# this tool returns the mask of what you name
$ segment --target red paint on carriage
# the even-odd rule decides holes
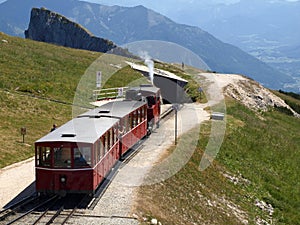
[[[93,169],[78,170],[78,169],[55,170],[53,169],[49,170],[44,168],[36,168],[36,178],[37,182],[36,184],[37,192],[48,193],[59,193],[64,192],[73,193],[71,192],[78,193],[89,193],[93,188]]]

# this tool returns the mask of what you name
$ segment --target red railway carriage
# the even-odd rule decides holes
[[[122,155],[140,139],[147,134],[147,118],[146,114],[147,106],[146,102],[134,101],[120,101],[106,104],[99,108],[90,111],[75,118],[42,138],[35,143],[36,153],[36,188],[37,192],[52,193],[90,193],[94,192],[115,163]]]

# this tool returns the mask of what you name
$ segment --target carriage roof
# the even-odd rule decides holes
[[[83,117],[81,118],[75,118],[53,131],[48,134],[37,141],[35,143],[50,142],[64,142],[91,143],[95,143],[99,138],[101,136],[109,129],[116,124],[120,120],[113,118],[97,118]]]
[[[134,87],[129,89],[129,90],[133,90],[139,92],[141,92],[143,96],[154,95],[159,95],[160,93],[160,88],[157,87],[152,85],[141,85],[138,87]]]
[[[107,117],[118,118],[122,118],[131,112],[137,109],[146,104],[146,102],[140,101],[124,100],[122,101],[112,101],[99,107],[82,114],[78,117]]]
[[[127,115],[131,112],[139,108],[145,104],[145,102],[124,100],[122,101],[110,102],[106,104],[82,114],[56,129],[40,139],[36,141],[36,143],[55,142],[62,142],[85,143],[95,143],[103,134],[117,123],[120,119]]]

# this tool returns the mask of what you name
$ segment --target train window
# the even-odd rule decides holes
[[[113,133],[114,135],[113,134],[114,138],[114,145],[117,141],[117,126],[113,128]]]
[[[145,108],[143,106],[141,109],[141,120],[143,121],[145,118]]]
[[[129,116],[126,116],[124,119],[125,133],[126,133],[130,130],[129,127]]]
[[[77,148],[74,148],[74,167],[84,167],[90,165],[91,165],[91,148],[89,147],[81,147]]]
[[[81,151],[83,155],[83,156],[86,160],[86,161],[90,166],[91,164],[91,148],[89,147],[83,147],[82,149],[81,147]]]
[[[98,148],[99,144],[100,143],[96,142],[93,148],[94,157],[92,157],[93,159],[93,165],[96,165],[98,161],[97,162],[98,158],[98,150],[99,146]]]
[[[105,151],[108,151],[110,149],[111,143],[110,131],[107,131],[106,136],[107,134],[107,150]]]
[[[107,142],[107,146],[106,153],[110,148],[110,134],[108,130],[106,134]]]
[[[113,135],[113,129],[110,129],[109,133],[111,134],[109,134],[110,138],[110,149],[113,145],[114,143],[113,140],[114,142]]]
[[[139,108],[137,112],[137,123],[139,124],[141,121],[141,108]]]
[[[129,114],[129,123],[128,130],[127,131],[131,130],[133,127],[133,115],[131,114]]]
[[[71,167],[71,148],[67,147],[60,147],[58,148],[53,148],[54,152],[54,167]]]
[[[103,157],[106,153],[107,151],[108,139],[107,141],[108,136],[106,132],[103,136]]]
[[[119,134],[117,135],[123,135],[125,132],[124,119],[121,119],[119,124],[117,125],[116,129],[118,129],[117,133]]]
[[[101,137],[100,142],[100,157],[101,159],[104,155],[104,139],[105,141],[104,137]]]
[[[51,164],[51,152],[50,147],[39,147],[38,150],[39,152],[38,157],[40,158],[37,158],[37,164],[40,166],[50,166]]]
[[[100,161],[101,157],[101,144],[102,146],[101,140],[99,140],[96,145],[97,146],[96,149],[96,157],[95,157],[98,163]]]
[[[104,149],[104,154],[106,154],[107,153],[109,144],[108,133],[106,133],[105,136]]]
[[[133,113],[132,126],[133,129],[137,124],[137,113],[135,110]]]

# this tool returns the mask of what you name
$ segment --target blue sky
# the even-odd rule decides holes
[[[199,26],[199,24],[195,24],[190,21],[184,17],[185,12],[190,13],[192,8],[194,13],[197,12],[197,8],[206,8],[206,6],[218,4],[230,4],[239,2],[241,0],[162,0],[106,0],[79,0],[82,1],[97,3],[107,5],[115,5],[126,6],[131,7],[129,6],[143,5],[148,8],[153,10],[163,15],[168,17],[176,22],[181,23],[192,25]],[[260,1],[278,2],[282,2],[286,1],[293,2],[300,1],[300,0],[262,0]],[[10,0],[0,0],[0,3],[2,3]],[[181,14],[181,18],[179,18],[180,16]],[[27,0],[20,0],[25,1]]]
[[[143,1],[146,5],[147,2],[149,2],[149,6],[151,4],[161,3],[161,1],[156,1],[142,0],[83,0],[89,2],[100,3],[104,4],[111,5],[117,4],[125,6],[132,6],[141,4]],[[202,2],[211,3],[211,2],[218,3],[232,3],[240,1],[238,0],[205,0],[207,1],[199,0],[178,0],[175,2],[183,4],[188,3]],[[300,1],[298,0],[278,0],[281,1]],[[7,1],[5,0],[0,0],[0,3]],[[170,3],[174,3],[174,0],[171,0]],[[165,0],[166,2],[169,0]]]
[[[129,6],[143,5],[148,8],[150,8],[158,12],[163,13],[170,10],[174,9],[178,9],[178,7],[186,5],[195,5],[195,6],[220,3],[227,4],[235,3],[241,1],[239,0],[175,0],[177,1],[171,0],[164,0],[162,4],[162,0],[150,0],[152,1],[146,0],[81,0],[83,1],[96,3],[108,5],[112,5]],[[291,2],[300,1],[300,0],[263,0],[266,1],[289,1]],[[0,4],[6,1],[8,0],[0,0]],[[162,8],[165,7],[168,6],[168,8]]]
[[[238,2],[241,0],[162,0],[164,1],[158,0],[105,0],[80,0],[83,1],[90,2],[108,5],[112,5],[129,6],[143,5],[148,8],[152,9],[164,15],[168,16],[168,14],[172,14],[176,12],[173,11],[178,11],[179,9],[185,11],[186,7],[191,8],[195,7],[193,8],[202,7],[208,5],[218,4],[222,3],[223,4],[229,4]],[[293,2],[296,1],[300,1],[300,0],[261,0],[264,1],[276,1],[280,2],[287,1]],[[10,0],[0,0],[0,3],[2,3]],[[23,0],[21,1],[25,1],[27,0]]]

